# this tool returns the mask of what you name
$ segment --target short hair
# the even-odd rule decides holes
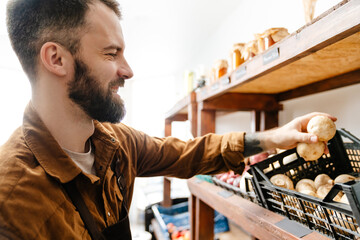
[[[86,28],[86,24],[85,17],[90,5],[100,1],[113,10],[120,20],[121,16],[119,5],[116,0],[9,0],[7,7],[7,28],[10,40],[13,48],[18,57],[21,64],[30,81],[35,81],[37,73],[37,62],[42,45],[48,41],[56,42],[68,49],[71,54],[76,54],[79,46],[80,39]]]

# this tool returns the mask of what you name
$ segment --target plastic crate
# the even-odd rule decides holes
[[[227,183],[222,181],[215,177],[212,177],[212,180],[214,184],[231,192],[246,199],[259,205],[260,205],[260,202],[258,198],[253,189],[254,189],[252,181],[252,177],[246,176],[245,177],[245,187],[246,191],[244,191],[239,188]]]
[[[353,181],[345,184],[336,184],[323,200],[318,198],[276,186],[271,183],[269,179],[274,175],[279,174],[284,174],[291,178],[295,185],[300,180],[304,178],[314,179],[318,174],[325,173],[329,175],[332,179],[341,174],[350,174],[358,177],[360,170],[360,140],[343,129],[338,130],[334,138],[328,142],[329,154],[324,155],[316,161],[306,161],[297,154],[295,149],[288,150],[256,164],[251,167],[255,189],[261,203],[264,207],[270,210],[286,216],[290,219],[301,223],[305,225],[309,228],[335,239],[360,239],[360,228],[357,227],[360,220],[359,206],[360,192],[360,182]],[[339,203],[332,200],[341,189],[346,195],[350,204]],[[291,155],[296,156],[292,162],[285,163],[285,159]],[[343,138],[346,138],[351,141],[344,143]]]

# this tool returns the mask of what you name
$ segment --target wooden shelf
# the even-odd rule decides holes
[[[201,90],[197,96],[197,101],[201,102],[215,98],[226,93],[245,93],[268,94],[278,95],[281,101],[313,93],[349,85],[351,84],[360,83],[360,31],[360,23],[359,19],[360,13],[360,3],[356,0],[350,0],[342,2],[317,18],[310,24],[300,29],[276,44],[263,53],[246,62],[230,74],[230,82],[221,80]],[[267,59],[274,59],[268,63],[263,63]],[[315,90],[312,84],[317,84]],[[344,79],[348,81],[341,81]]]
[[[191,101],[191,93],[180,100],[174,105],[172,109],[171,109],[165,114],[165,118],[168,119],[173,119],[177,117],[175,116],[182,115],[186,115],[186,119],[187,118],[188,110],[188,106],[190,105]]]
[[[194,203],[196,201],[200,201],[211,209],[215,209],[227,217],[253,236],[259,239],[270,240],[276,239],[291,240],[308,240],[312,239],[323,240],[328,240],[330,239],[321,234],[314,231],[301,238],[297,237],[286,230],[279,227],[276,224],[285,219],[285,217],[261,207],[254,203],[234,194],[228,197],[223,197],[223,195],[218,193],[226,191],[226,190],[205,181],[200,181],[195,177],[188,180],[188,186],[193,197],[190,212],[197,212],[198,210],[192,208],[199,205]],[[192,229],[193,239],[209,240],[213,238],[213,234],[209,234],[213,231],[211,223],[205,221],[210,220],[203,216],[202,221],[195,221],[197,226],[191,225]],[[197,232],[206,232],[207,236],[201,235],[201,238]]]
[[[360,83],[360,0],[344,0],[308,24],[276,44],[266,51],[243,64],[237,69],[213,84],[201,89],[195,96],[191,96],[191,104],[188,97],[177,103],[167,114],[166,124],[187,115],[192,124],[192,130],[195,136],[201,136],[208,133],[215,132],[215,125],[216,111],[252,111],[251,129],[255,131],[264,130],[278,126],[278,113],[282,108],[282,101]],[[286,218],[235,195],[228,198],[221,197],[218,192],[224,190],[212,184],[191,179],[187,183],[192,194],[190,201],[192,240],[203,240],[214,239],[213,231],[208,227],[213,225],[213,213],[215,209],[226,216],[256,238],[263,239],[330,239],[314,231],[302,238],[296,237],[289,232],[275,225]]]

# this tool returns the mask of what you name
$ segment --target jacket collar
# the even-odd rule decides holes
[[[23,132],[25,141],[35,156],[35,157],[46,173],[55,178],[62,183],[66,183],[72,180],[82,172],[80,168],[76,165],[62,149],[61,147],[52,135],[36,111],[31,102],[30,102],[25,110],[23,120]],[[110,135],[102,125],[100,122],[95,121],[95,132],[93,136],[101,139],[103,143],[105,143],[106,147],[117,148],[119,143],[114,137]]]

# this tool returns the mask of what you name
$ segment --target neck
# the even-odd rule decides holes
[[[93,121],[82,109],[67,98],[59,97],[57,93],[49,94],[51,98],[33,93],[32,99],[32,103],[38,114],[60,146],[74,152],[86,152],[88,149],[87,142],[94,132],[94,126]]]

